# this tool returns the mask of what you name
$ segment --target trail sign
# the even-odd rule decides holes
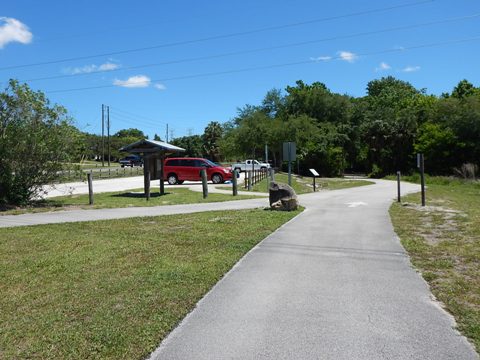
[[[283,145],[283,161],[296,161],[296,143],[294,142],[284,142]]]

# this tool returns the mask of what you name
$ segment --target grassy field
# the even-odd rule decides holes
[[[90,209],[95,208],[107,208],[130,207],[171,205],[197,203],[218,202],[256,198],[256,196],[240,195],[235,197],[227,194],[209,193],[208,197],[204,200],[202,192],[198,192],[183,188],[168,188],[165,195],[160,196],[158,188],[152,189],[150,201],[145,200],[143,189],[136,189],[117,192],[99,193],[94,195],[94,205],[90,206],[88,194],[64,196],[60,197],[56,197],[40,201],[27,208],[14,209],[0,212],[0,215],[10,215],[35,212],[40,212],[60,210],[66,210],[76,208]]]
[[[145,358],[192,308],[199,299],[252,247],[285,222],[296,216],[299,212],[276,212],[258,209],[254,210],[211,212],[170,216],[22,227],[0,230],[0,325],[0,359],[136,359]]]
[[[419,203],[420,197],[417,193],[402,198],[403,205],[396,203],[391,206],[390,213],[395,230],[401,239],[402,244],[410,254],[414,266],[418,269],[429,284],[434,295],[444,304],[446,309],[456,318],[459,330],[469,338],[479,351],[480,347],[480,189],[480,183],[470,183],[460,180],[449,180],[445,178],[431,178],[427,183],[427,190],[426,207],[422,208]]]
[[[326,189],[333,190],[373,184],[373,182],[365,180],[332,179],[320,178],[322,179],[316,179],[316,183],[317,191],[321,189],[325,190]],[[294,175],[292,175],[292,186],[297,194],[301,194],[313,192],[313,178]],[[263,180],[253,187],[253,191],[260,192],[268,192],[267,185],[267,180]],[[275,174],[275,181],[281,183],[288,184],[288,174],[279,172]]]

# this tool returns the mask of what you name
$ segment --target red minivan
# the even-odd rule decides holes
[[[167,180],[170,185],[181,184],[185,181],[201,181],[201,170],[205,168],[207,172],[207,178],[211,180],[215,184],[223,183],[224,181],[233,179],[231,170],[223,167],[204,158],[169,158],[165,160],[164,167],[165,180]]]

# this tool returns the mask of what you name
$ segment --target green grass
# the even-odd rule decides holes
[[[448,311],[456,318],[459,330],[475,344],[476,348],[480,350],[480,187],[480,183],[475,183],[455,180],[448,181],[444,178],[432,178],[427,182],[426,199],[427,208],[419,206],[420,198],[419,194],[413,194],[402,198],[403,206],[397,203],[392,205],[390,213],[395,229],[412,260],[430,286],[433,293],[445,306]]]
[[[365,180],[332,179],[320,178],[322,179],[316,179],[317,192],[320,189],[327,189],[332,190],[348,188],[373,184],[373,182]],[[313,192],[313,178],[300,176],[296,175],[292,175],[292,187],[297,194],[309,193]],[[257,184],[255,184],[252,190],[258,192],[268,192],[266,178]],[[288,184],[288,174],[280,172],[275,174],[275,182]]]
[[[85,209],[100,208],[112,208],[127,207],[150,206],[173,205],[182,204],[212,202],[218,202],[236,200],[255,198],[255,196],[239,195],[235,197],[227,194],[210,193],[205,200],[202,193],[183,188],[170,188],[166,189],[166,194],[162,196],[159,195],[159,190],[152,188],[150,201],[146,201],[143,193],[143,189],[137,189],[118,192],[100,193],[94,195],[94,206],[88,205],[89,201],[88,194],[64,196],[51,198],[43,201],[40,201],[27,208],[21,208],[0,212],[0,214],[7,215],[18,214],[30,212],[41,212],[59,210],[65,210],[73,208],[81,208]]]
[[[0,359],[136,359],[145,358],[194,306],[199,299],[252,247],[285,222],[296,216],[299,212],[277,212],[257,209],[252,210],[211,212],[170,216],[22,227],[0,230],[0,325]]]

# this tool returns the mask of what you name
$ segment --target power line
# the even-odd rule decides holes
[[[156,127],[160,125],[169,125],[166,122],[153,120],[152,118],[146,117],[142,115],[135,114],[131,112],[124,110],[119,109],[118,107],[114,107],[110,106],[111,109],[113,109],[112,114],[114,114],[116,118],[124,122],[125,123],[132,124],[132,121],[136,121],[141,120],[141,124],[145,124],[149,126]],[[179,129],[189,129],[187,128],[179,127],[181,128]],[[120,111],[121,113],[118,112]],[[143,120],[146,119],[148,120]]]
[[[204,60],[208,60],[225,57],[254,53],[287,48],[309,45],[322,42],[360,37],[390,32],[413,29],[428,26],[473,19],[480,17],[480,14],[473,14],[460,17],[448,18],[430,22],[403,26],[371,31],[330,37],[281,45],[245,50],[233,52],[189,58],[168,61],[157,63],[132,66],[105,71],[97,71],[86,73],[63,75],[59,75],[47,77],[36,78],[23,80],[25,82],[31,82],[45,80],[50,80],[82,76],[95,75],[99,73],[109,73],[128,70],[152,67]]]
[[[116,118],[117,119],[123,120],[124,123],[133,124],[142,124],[153,127],[160,127],[164,125],[164,123],[159,123],[161,122],[156,123],[147,121],[143,119],[131,117],[127,117],[118,113],[112,111],[112,117]]]
[[[0,70],[7,70],[30,67],[68,62],[80,60],[124,54],[128,53],[144,51],[162,48],[186,45],[196,43],[242,36],[264,32],[302,26],[315,23],[330,21],[347,18],[394,10],[408,7],[417,6],[437,1],[438,0],[424,0],[415,2],[386,7],[340,15],[287,24],[273,26],[250,30],[195,39],[156,45],[146,47],[123,50],[105,53],[81,56],[41,62],[17,65],[13,65],[4,67],[0,67]]]
[[[116,113],[120,112],[120,115],[124,116],[128,117],[132,117],[136,119],[141,118],[156,124],[160,123],[161,124],[165,124],[167,123],[163,122],[147,117],[141,115],[135,114],[131,112],[120,109],[117,107],[112,107],[112,108]]]
[[[167,78],[151,80],[143,83],[147,84],[151,82],[160,82],[180,80],[229,74],[246,72],[260,70],[264,70],[284,67],[309,64],[319,62],[316,60],[301,61],[268,65],[223,71],[198,74],[179,76]],[[455,44],[480,40],[480,36],[470,38],[453,40],[449,41],[425,44],[415,46],[383,50],[379,51],[355,54],[358,56],[367,56],[384,54],[389,53],[395,53],[412,50]],[[116,85],[102,85],[100,86],[85,87],[48,91],[44,91],[47,93],[59,93],[110,88],[118,86]],[[341,56],[335,56],[327,60],[336,60],[343,59]]]
[[[142,120],[138,121],[138,119],[136,119],[124,117],[124,115],[120,115],[119,113],[114,113],[112,110],[111,114],[113,119],[114,117],[117,122],[120,122],[125,124],[129,126],[143,126],[151,129],[155,129],[158,135],[162,131],[159,125],[166,125],[166,122],[152,123]],[[190,128],[182,127],[176,127],[178,129],[182,129],[187,130]],[[142,116],[137,116],[140,117]]]

